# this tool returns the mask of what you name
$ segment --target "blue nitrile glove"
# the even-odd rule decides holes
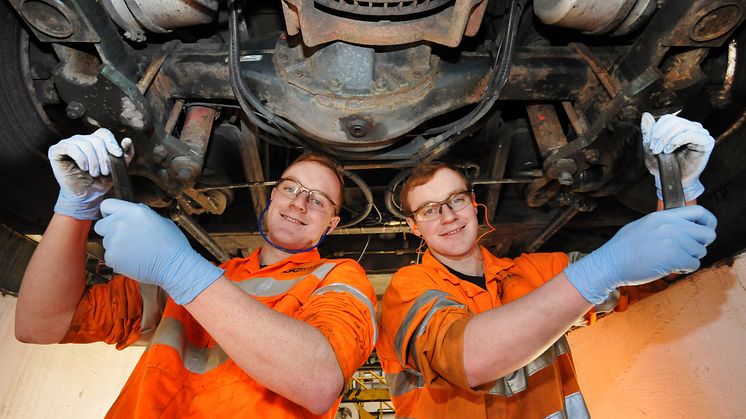
[[[157,285],[165,290],[177,304],[185,304],[190,302],[223,274],[224,270],[212,264],[191,248],[186,237],[172,221],[160,216],[144,204],[137,204],[115,199],[105,199],[100,206],[103,219],[96,222],[94,229],[103,239],[105,263],[116,272],[132,278],[140,282]]]
[[[60,187],[60,191],[54,212],[83,220],[94,220],[99,218],[99,206],[104,196],[110,189],[113,183],[110,174],[108,155],[122,156],[122,149],[125,149],[125,159],[128,164],[134,155],[134,149],[131,139],[127,138],[123,139],[121,149],[114,136],[110,131],[102,127],[90,135],[77,135],[63,140],[49,148],[48,157],[55,177]]]
[[[715,140],[700,123],[691,121],[672,115],[664,115],[656,122],[652,115],[646,112],[642,116],[641,124],[642,140],[645,153],[645,165],[655,178],[658,198],[662,199],[661,183],[656,155],[660,153],[675,153],[680,169],[683,189],[686,201],[692,201],[704,192],[704,187],[698,178],[704,169],[715,144]]]
[[[644,284],[674,272],[687,273],[698,269],[700,265],[699,259],[706,255],[706,248],[716,237],[715,228],[717,221],[713,214],[701,206],[688,206],[662,211],[657,211],[624,226],[605,244],[593,252],[567,267],[564,271],[569,280],[582,295],[593,304],[600,304],[608,297],[609,293],[618,287]]]

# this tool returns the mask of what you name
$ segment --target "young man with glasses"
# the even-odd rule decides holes
[[[671,273],[696,270],[708,244],[715,240],[715,217],[697,205],[652,213],[623,227],[612,239],[595,251],[571,264],[565,253],[524,254],[514,259],[498,258],[477,243],[477,208],[466,177],[446,164],[430,163],[415,167],[400,193],[410,230],[429,245],[421,264],[399,269],[384,295],[381,310],[381,336],[376,349],[384,370],[398,418],[586,418],[590,416],[577,382],[572,359],[564,334],[584,314],[603,301],[619,286],[642,284]],[[698,180],[715,142],[702,125],[669,115],[656,122],[649,114],[643,117],[643,141],[648,169],[657,176],[654,154],[684,147],[676,153],[681,167],[684,190],[690,205],[704,189]]]
[[[263,214],[269,230],[262,233],[268,244],[245,258],[235,258],[216,267],[194,251],[175,224],[143,205],[103,197],[111,186],[106,153],[122,156],[122,151],[110,131],[101,129],[90,135],[71,137],[50,148],[49,157],[62,190],[52,220],[27,269],[19,294],[16,316],[16,337],[28,343],[81,343],[104,341],[122,348],[149,337],[149,344],[107,417],[319,417],[334,418],[344,384],[369,355],[376,339],[375,294],[361,267],[351,259],[323,260],[316,249],[322,237],[337,226],[343,197],[343,178],[334,164],[322,155],[305,154],[286,169]],[[84,266],[85,245],[92,222],[99,217],[99,209],[104,218],[95,223],[95,231],[103,236],[106,263],[118,274],[108,283],[86,288]],[[122,144],[131,160],[130,141]]]

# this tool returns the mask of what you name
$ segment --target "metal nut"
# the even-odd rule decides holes
[[[161,144],[158,144],[153,148],[152,153],[152,161],[156,163],[163,161],[166,157],[168,153],[168,152],[165,146]]]
[[[600,152],[596,149],[592,149],[588,148],[583,150],[584,157],[587,162],[591,164],[595,164],[599,162],[600,156]]]
[[[347,121],[346,126],[348,133],[353,137],[358,138],[362,138],[366,136],[371,129],[370,122],[362,118],[352,118]]]
[[[66,111],[66,116],[70,119],[79,119],[87,112],[85,107],[81,102],[73,101],[67,104]]]

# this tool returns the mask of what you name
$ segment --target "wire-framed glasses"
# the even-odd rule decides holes
[[[299,182],[292,179],[282,178],[278,180],[276,188],[282,195],[289,199],[295,199],[300,193],[306,193],[306,199],[310,209],[326,213],[332,213],[336,214],[337,210],[337,205],[327,194],[321,191],[308,189]]]
[[[442,207],[445,205],[451,210],[455,212],[460,210],[471,204],[472,200],[470,192],[466,190],[461,190],[453,193],[447,198],[441,201],[435,202],[429,202],[422,205],[408,214],[409,216],[414,218],[417,222],[430,221],[439,218],[442,213]]]

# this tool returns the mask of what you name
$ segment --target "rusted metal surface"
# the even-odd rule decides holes
[[[73,5],[69,6],[60,1],[48,2],[33,2],[21,0],[9,0],[11,4],[34,32],[38,39],[42,42],[99,42],[100,38],[92,27]]]
[[[553,179],[547,176],[537,179],[528,186],[525,192],[526,196],[526,201],[529,207],[534,208],[541,207],[556,197],[560,189],[560,184]]]
[[[576,111],[571,102],[567,101],[563,101],[562,106],[569,121],[575,131],[576,135],[580,136],[584,134],[588,129],[588,123],[584,116]]]
[[[495,143],[492,149],[493,156],[492,163],[488,169],[488,175],[490,179],[501,179],[504,177],[509,155],[511,145],[514,135],[500,135],[498,129],[500,122],[499,117],[492,117],[486,126],[485,131],[488,138],[494,138]],[[491,220],[495,221],[496,212],[502,187],[502,184],[494,184],[489,186],[489,191],[486,203],[487,211],[487,216]]]
[[[225,211],[228,203],[228,199],[226,195],[217,190],[213,190],[204,192],[198,191],[192,188],[187,188],[182,191],[182,196],[178,198],[179,203],[186,214],[196,215],[206,213],[219,215]]]
[[[570,45],[575,48],[581,57],[589,66],[610,96],[614,97],[618,94],[620,89],[618,81],[613,78],[606,70],[594,54],[584,44],[574,43]]]
[[[170,215],[171,219],[178,224],[209,251],[220,263],[224,262],[230,259],[230,254],[216,241],[197,223],[188,215],[186,214],[177,207]]]
[[[164,130],[166,134],[171,134],[179,118],[184,105],[184,100],[179,99],[175,101],[165,125]]]
[[[690,34],[690,38],[694,41],[699,43],[712,41],[722,37],[734,29],[743,20],[743,9],[742,4],[733,3],[729,4],[721,4],[703,12],[702,16],[698,19],[692,28]]]
[[[414,0],[410,1],[394,0],[349,1],[335,0],[315,0],[317,4],[327,7],[331,9],[363,16],[401,16],[424,13],[441,7],[449,3],[453,3],[454,0]]]
[[[677,54],[670,58],[666,63],[663,70],[664,74],[663,88],[673,90],[680,90],[690,86],[702,80],[705,76],[701,69],[700,64],[709,52],[707,48],[697,48]]]
[[[584,58],[574,47],[517,47],[506,85],[502,89],[499,99],[506,100],[577,100],[587,85],[594,84],[596,77]]]
[[[258,131],[257,127],[242,119],[240,138],[241,160],[244,174],[247,181],[250,185],[250,192],[257,221],[262,211],[267,205],[267,187],[263,184],[265,180],[258,148]]]
[[[567,140],[564,134],[553,105],[549,104],[534,104],[525,106],[534,136],[541,155],[544,158],[552,153],[556,149],[561,147],[567,144]]]
[[[561,208],[558,213],[535,237],[531,239],[526,247],[522,251],[526,253],[532,253],[539,249],[542,245],[558,231],[569,221],[580,212],[579,209],[573,206],[566,206],[568,207]]]
[[[250,63],[255,72],[261,73],[266,84],[257,84],[255,90],[259,97],[270,98],[267,105],[276,113],[293,121],[311,137],[328,145],[361,151],[375,150],[389,145],[416,126],[432,117],[477,101],[482,97],[462,96],[458,92],[475,90],[489,70],[489,58],[485,56],[466,56],[458,63],[445,62],[432,55],[428,46],[422,45],[411,48],[397,48],[376,52],[371,48],[340,43],[335,43],[317,51],[305,49],[300,46],[291,46],[281,38],[276,49],[274,70],[279,79],[268,80],[267,75],[271,74],[266,61]]]
[[[536,251],[574,217],[581,212],[589,212],[596,208],[596,202],[589,200],[578,194],[572,193],[565,193],[560,196],[559,201],[562,205],[551,219],[526,245],[521,251],[527,253],[532,253]]]
[[[157,75],[170,52],[179,45],[180,41],[176,40],[171,40],[173,41],[166,42],[156,56],[151,59],[151,62],[146,70],[137,84],[138,90],[143,94],[146,92]]]
[[[213,122],[215,118],[217,111],[211,108],[202,106],[192,106],[187,111],[182,129],[180,138],[181,142],[188,146],[190,153],[183,155],[178,155],[168,162],[169,168],[172,172],[176,180],[180,182],[183,187],[189,187],[193,186],[196,179],[201,173],[204,160],[204,156],[210,137]]]
[[[737,67],[739,49],[738,40],[732,39],[728,46],[727,64],[725,73],[723,77],[723,87],[718,91],[711,95],[711,100],[715,106],[722,108],[726,107],[732,103],[734,92],[735,75]],[[746,49],[741,48],[742,52],[746,50]],[[746,39],[746,37],[742,37],[742,39]]]
[[[385,66],[378,55],[370,89],[354,91],[344,86],[344,80],[330,79],[322,62],[296,68],[296,63],[306,56],[283,47],[287,41],[280,40],[277,51],[257,49],[245,50],[243,54],[262,57],[258,60],[241,62],[242,71],[251,89],[276,113],[292,121],[314,139],[354,150],[362,150],[389,145],[397,138],[426,120],[464,105],[481,100],[489,76],[490,60],[486,54],[463,54],[459,61],[433,64],[424,52],[412,51],[399,53],[409,63],[404,66]],[[499,97],[504,100],[578,100],[577,94],[597,79],[575,49],[566,47],[524,47],[517,50],[507,83]],[[169,79],[173,97],[188,97],[194,100],[234,99],[229,83],[225,52],[208,45],[199,48],[181,45],[171,54],[160,72]],[[385,128],[369,130],[364,137],[353,137],[347,127],[349,115],[357,115],[370,125],[383,124]],[[303,76],[299,78],[292,70],[302,70]],[[378,78],[384,79],[382,88],[378,87]]]
[[[360,20],[335,15],[315,7],[314,0],[283,0],[283,8],[288,34],[292,36],[301,33],[305,44],[311,47],[337,40],[364,45],[399,45],[422,41],[429,41],[451,47],[458,46],[465,32],[468,21],[481,21],[485,8],[476,6],[484,0],[455,0],[453,5],[431,15],[411,20],[381,21]],[[474,31],[472,22],[470,32]]]
[[[206,149],[208,144],[212,127],[217,111],[213,108],[202,106],[192,106],[187,109],[185,120],[181,131],[181,135],[180,139],[198,154],[204,155]]]

